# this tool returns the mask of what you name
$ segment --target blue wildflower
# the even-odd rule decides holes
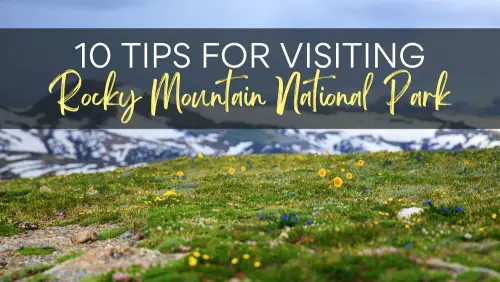
[[[457,212],[460,213],[464,210],[463,209],[462,207],[457,207]]]
[[[414,246],[413,245],[412,243],[409,243],[405,244],[404,248],[409,249],[410,249]]]
[[[443,207],[441,207],[440,212],[441,210],[441,214],[445,214],[446,213],[446,209]]]
[[[284,221],[288,221],[288,216],[289,215],[285,214],[282,216],[282,220]]]
[[[262,220],[264,219],[263,215],[259,215],[259,220],[263,221]]]
[[[308,220],[307,222],[307,226],[308,224],[309,226],[312,225],[312,221],[310,220]]]
[[[431,204],[431,200],[426,200],[425,203],[426,206],[429,206]]]

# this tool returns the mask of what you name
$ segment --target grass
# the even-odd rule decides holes
[[[19,255],[20,254],[26,256],[35,255],[40,256],[49,255],[56,251],[56,249],[52,247],[23,247],[18,250]]]
[[[83,253],[83,251],[76,251],[62,256],[57,259],[55,263],[58,264],[60,264],[64,262],[78,257],[82,255]]]
[[[126,229],[128,228],[118,227],[120,228],[116,228],[102,232],[98,234],[98,240],[106,240],[110,239],[115,238],[121,235],[128,230]]]
[[[100,234],[99,239],[113,238],[130,229],[141,229],[148,236],[140,245],[167,253],[174,253],[191,248],[185,258],[162,267],[153,267],[144,272],[128,271],[144,281],[226,281],[234,277],[247,278],[253,281],[354,281],[451,281],[453,273],[446,270],[431,270],[424,266],[425,257],[433,257],[471,267],[484,267],[500,272],[500,245],[482,248],[486,244],[500,242],[499,211],[500,148],[494,149],[431,153],[423,152],[352,154],[335,156],[286,154],[241,156],[213,158],[181,158],[134,169],[84,175],[54,176],[6,181],[1,183],[0,193],[4,200],[0,206],[0,232],[6,236],[19,231],[15,223],[27,221],[41,226],[77,224],[83,225],[120,222],[124,227]],[[422,207],[425,211],[407,221],[398,220],[396,215],[403,207]],[[339,188],[332,184],[333,177],[339,177],[344,181]],[[111,281],[111,272],[93,280]],[[48,186],[52,192],[39,193],[40,186]],[[464,273],[465,280],[474,279],[476,273]],[[323,178],[318,173],[322,167],[327,171]],[[98,192],[87,193],[91,187]]]
[[[15,281],[18,280],[36,275],[50,268],[51,268],[51,265],[40,264],[35,266],[22,268],[19,270],[0,276],[0,281],[7,282]],[[40,281],[42,280],[37,280]]]

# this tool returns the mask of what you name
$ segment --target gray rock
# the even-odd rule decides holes
[[[133,230],[129,230],[120,235],[119,238],[121,240],[128,240],[139,241],[143,239],[144,239],[145,235],[140,231]]]
[[[7,262],[4,258],[0,258],[0,268],[3,268],[7,266]]]

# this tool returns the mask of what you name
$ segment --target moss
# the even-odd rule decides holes
[[[23,247],[18,250],[18,253],[25,256],[36,255],[42,256],[47,255],[49,255],[56,251],[57,250],[53,247]]]
[[[128,230],[126,229],[128,228],[119,227],[121,228],[117,228],[98,233],[98,239],[101,240],[105,240],[118,237],[119,236]]]
[[[74,252],[64,255],[60,257],[56,260],[56,264],[60,264],[66,261],[76,258],[80,256],[85,252],[82,251],[78,251]]]

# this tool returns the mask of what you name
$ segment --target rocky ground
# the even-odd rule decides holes
[[[172,260],[181,258],[184,254],[172,254],[166,255],[154,250],[134,247],[137,243],[144,239],[144,234],[132,230],[122,233],[119,237],[102,240],[98,240],[99,233],[120,228],[118,224],[106,224],[98,226],[89,226],[85,227],[77,226],[49,227],[37,230],[27,230],[23,233],[7,237],[0,237],[0,275],[8,273],[22,273],[29,269],[35,269],[45,265],[48,270],[42,271],[37,275],[43,275],[50,281],[79,281],[84,278],[118,269],[125,269],[134,265],[138,265],[146,269],[151,265],[160,265]],[[48,248],[54,248],[53,253],[40,255],[24,255],[18,251],[24,248],[30,248],[34,250]],[[131,279],[125,274],[116,274],[115,278],[119,281],[127,281]],[[20,275],[11,278],[15,280],[27,281],[28,277],[24,278]],[[68,260],[59,263],[58,259],[68,256]]]

